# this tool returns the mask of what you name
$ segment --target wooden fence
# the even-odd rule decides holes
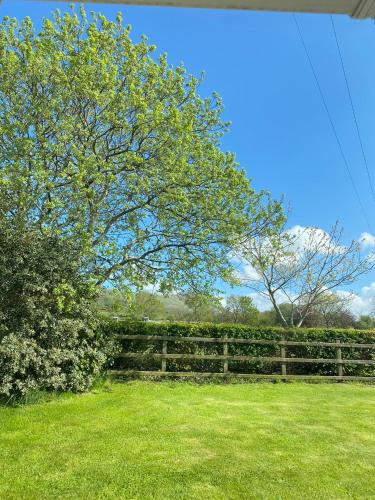
[[[160,370],[156,371],[112,370],[112,374],[117,376],[133,374],[138,375],[180,377],[230,377],[265,379],[315,379],[345,381],[350,380],[375,382],[375,376],[351,376],[345,374],[345,365],[375,365],[375,359],[348,359],[343,356],[343,351],[354,348],[359,349],[375,350],[375,344],[337,342],[333,342],[245,339],[240,338],[178,337],[150,335],[119,335],[119,339],[141,341],[148,343],[153,343],[161,340],[162,352],[157,353],[151,352],[123,352],[118,355],[119,358],[146,359],[155,359],[161,361]],[[222,361],[222,372],[184,372],[168,371],[168,360],[205,360]],[[201,354],[179,353],[168,353],[168,344],[177,342],[222,344],[222,354]],[[230,361],[266,362],[280,364],[280,374],[267,374],[230,372]],[[278,346],[281,354],[277,357],[263,356],[229,355],[228,348],[230,344],[239,344],[273,346]],[[292,363],[333,364],[336,368],[336,375],[304,375],[288,374],[287,366]],[[332,358],[308,358],[288,357],[288,352],[289,347],[322,347],[335,348],[336,357]]]

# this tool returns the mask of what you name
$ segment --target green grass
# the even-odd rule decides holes
[[[161,383],[134,382],[126,384],[117,384],[90,394],[69,397],[17,408],[0,408],[0,499],[80,498],[85,499],[206,499],[316,499],[375,498],[375,387],[338,384],[326,385],[298,384],[195,385],[184,383]]]

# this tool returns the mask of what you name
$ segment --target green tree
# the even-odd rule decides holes
[[[373,316],[369,315],[361,315],[357,321],[356,324],[356,328],[361,329],[374,329],[375,327],[375,321]]]
[[[184,300],[190,311],[186,318],[190,321],[201,322],[213,322],[217,318],[218,312],[221,308],[220,300],[216,297],[211,296],[207,294],[194,292],[191,292],[185,295]]]
[[[103,288],[98,294],[98,296],[93,305],[94,310],[101,315],[110,317],[119,316],[125,316],[129,313],[130,302],[129,298],[123,294],[120,290],[109,288]]]
[[[130,288],[158,283],[162,291],[174,288],[202,287],[221,276],[228,277],[228,251],[244,230],[257,233],[279,216],[278,204],[260,204],[264,195],[255,193],[242,170],[236,165],[234,155],[220,150],[220,140],[228,125],[220,120],[222,105],[218,94],[204,100],[197,92],[199,81],[186,73],[182,65],[175,68],[168,65],[166,56],[153,57],[154,48],[144,36],[138,44],[131,41],[129,27],[124,27],[119,14],[115,23],[95,13],[90,20],[82,9],[80,14],[55,12],[52,20],[46,19],[37,33],[29,17],[21,21],[5,18],[0,27],[0,196],[3,214],[11,221],[16,217],[26,226],[42,234],[75,240],[85,258],[84,271],[95,277],[97,285],[115,280]]]
[[[227,322],[235,323],[250,324],[257,324],[259,317],[259,312],[250,296],[231,296],[227,298],[225,307],[223,313],[223,320]]]
[[[152,320],[156,320],[165,319],[166,309],[164,305],[156,295],[144,291],[136,294],[134,307],[135,315],[137,319],[142,319],[146,317]]]

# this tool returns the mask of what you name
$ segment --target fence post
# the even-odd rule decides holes
[[[281,360],[285,360],[286,356],[286,347],[283,345],[281,345],[280,348],[280,357],[283,359]],[[287,373],[287,365],[285,361],[282,361],[281,366],[281,373],[282,375],[286,375]],[[286,340],[285,339],[284,334],[282,337],[282,341]]]
[[[228,356],[228,342],[224,342],[223,345],[223,354],[224,356]],[[223,364],[223,372],[226,373],[228,372],[228,360],[226,359],[224,359]],[[225,341],[227,339],[227,335],[225,335],[224,338]]]
[[[167,359],[163,358],[162,357],[161,370],[162,372],[166,372],[167,370]],[[163,340],[162,347],[162,354],[167,354],[167,340]]]
[[[341,346],[338,346],[336,349],[336,357],[338,362],[337,365],[337,374],[341,379],[343,376],[343,372],[342,355],[342,351]],[[338,344],[341,344],[341,342],[339,339],[335,339]]]

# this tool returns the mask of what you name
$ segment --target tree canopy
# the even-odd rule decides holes
[[[221,120],[222,104],[218,95],[203,99],[198,93],[199,80],[187,74],[183,66],[173,67],[168,65],[166,56],[154,57],[155,47],[144,37],[137,43],[132,43],[129,27],[124,26],[120,14],[114,23],[95,13],[89,20],[83,9],[78,13],[54,13],[52,20],[46,19],[38,32],[29,17],[21,21],[5,18],[0,27],[0,194],[2,215],[46,235],[56,235],[79,244],[85,260],[85,269],[99,284],[118,279],[126,285],[140,288],[146,284],[160,283],[160,290],[193,286],[200,288],[221,275],[226,275],[228,250],[243,230],[258,232],[280,211],[277,204],[261,204],[262,193],[254,193],[244,172],[238,168],[233,154],[221,151],[220,140],[229,125]]]

